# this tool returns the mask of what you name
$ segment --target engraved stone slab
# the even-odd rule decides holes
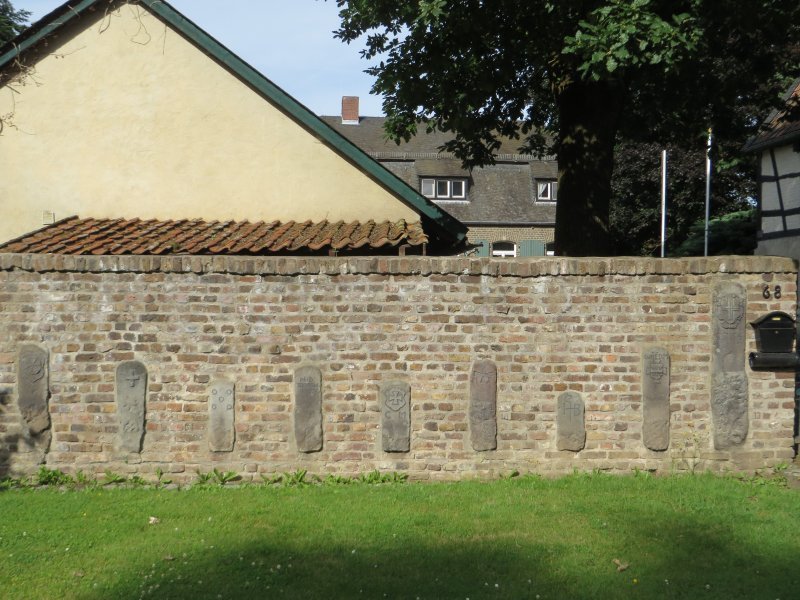
[[[382,384],[380,389],[379,398],[382,415],[382,446],[384,452],[408,452],[410,448],[410,386],[407,382],[391,381]]]
[[[714,427],[714,447],[719,450],[724,450],[736,445],[742,444],[746,439],[749,427],[748,408],[748,382],[745,372],[738,373],[719,373],[714,376],[712,400],[711,404]]]
[[[717,286],[714,290],[712,328],[713,335],[714,367],[714,372],[743,372],[745,363],[745,333],[746,293],[744,288],[740,283],[728,282]]]
[[[234,449],[235,435],[234,425],[235,415],[235,394],[234,383],[226,380],[215,380],[210,384],[208,441],[209,449],[213,452],[230,452]]]
[[[322,375],[318,368],[311,366],[297,368],[294,377],[294,394],[295,398],[294,417],[294,430],[298,452],[313,452],[321,450],[323,445],[322,416]]]
[[[642,383],[643,409],[643,442],[646,447],[655,451],[664,451],[669,447],[670,421],[670,357],[668,351],[663,348],[650,348],[643,353],[642,360],[642,369],[643,379]]]
[[[713,297],[712,330],[713,348],[711,391],[712,418],[714,433],[714,448],[722,450],[744,443],[749,427],[748,417],[749,407],[748,382],[745,367],[745,341],[746,291],[741,284],[734,282],[726,282],[715,287]]]
[[[557,449],[578,452],[584,448],[586,439],[585,418],[585,412],[584,401],[577,392],[568,391],[561,394],[558,399],[557,426]]]
[[[118,446],[123,451],[140,453],[145,427],[145,405],[147,385],[147,369],[140,361],[128,361],[120,364],[116,371],[116,399],[119,431],[118,432]]]
[[[497,404],[497,366],[490,360],[475,361],[470,379],[470,405],[469,412],[471,439],[473,450],[480,451],[495,450],[497,446],[497,422],[496,418]]]
[[[18,387],[19,409],[31,435],[36,436],[50,427],[50,416],[48,410],[49,384],[49,354],[47,350],[33,344],[20,344],[18,351]]]

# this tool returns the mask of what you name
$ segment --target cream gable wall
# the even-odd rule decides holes
[[[57,220],[75,214],[86,217],[198,218],[228,220],[419,220],[418,214],[140,6],[125,5],[85,27],[84,23],[73,37],[63,34],[24,80],[0,89],[0,115],[10,116],[0,138],[0,201],[2,205],[0,240],[6,240],[41,227],[43,211],[53,212]]]

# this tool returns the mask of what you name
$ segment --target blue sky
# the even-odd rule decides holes
[[[360,96],[361,115],[374,116],[382,114],[380,97],[368,95],[373,79],[362,72],[370,64],[359,56],[360,45],[347,45],[334,38],[332,32],[339,24],[336,0],[168,0],[174,7],[317,114],[336,115],[340,113],[341,97],[345,95]],[[35,21],[63,3],[63,0],[12,0],[13,7],[32,12],[31,21]]]

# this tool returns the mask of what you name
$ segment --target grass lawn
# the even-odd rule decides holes
[[[183,491],[146,489],[10,490],[0,492],[0,597],[5,599],[260,598],[540,599],[696,598],[789,600],[800,596],[800,492],[706,475],[661,478],[576,475],[555,480],[526,477],[499,481],[444,484],[330,485],[302,487],[197,487]]]

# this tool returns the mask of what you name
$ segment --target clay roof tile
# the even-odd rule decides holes
[[[270,254],[276,252],[318,252],[328,248],[339,250],[347,249],[354,250],[368,246],[374,249],[394,247],[403,244],[419,245],[427,243],[428,239],[420,223],[359,221],[348,222],[306,221],[271,222],[180,220],[100,219],[71,217],[0,245],[0,252],[26,253],[118,255],[131,254]]]

